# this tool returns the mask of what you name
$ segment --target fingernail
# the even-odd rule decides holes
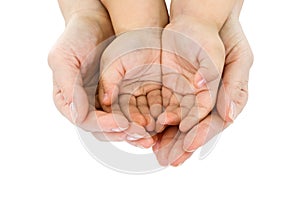
[[[72,121],[75,123],[78,117],[78,114],[77,109],[74,103],[72,102],[70,105],[70,109],[71,113]]]
[[[206,82],[205,79],[201,79],[197,84],[197,86],[199,89],[203,87],[204,86]]]
[[[184,162],[180,163],[176,165],[173,165],[173,167],[180,167]]]
[[[192,153],[196,151],[196,149],[188,149],[190,150],[184,150],[187,151],[185,152]]]
[[[122,132],[126,130],[127,129],[129,128],[124,128],[118,127],[120,128],[112,128],[111,131],[114,132]]]
[[[108,101],[108,94],[106,92],[103,97],[103,101],[105,102]]]
[[[234,121],[236,117],[236,105],[232,100],[230,104],[229,116],[230,120]]]
[[[127,138],[128,141],[135,141],[140,139],[144,137],[143,136],[136,134],[132,134],[134,135],[128,135]]]
[[[145,149],[145,147],[139,144],[136,144],[136,147],[143,149]]]

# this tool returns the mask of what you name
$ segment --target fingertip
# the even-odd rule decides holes
[[[157,123],[161,124],[162,125],[168,124],[166,122],[166,112],[165,112],[161,114],[160,114],[157,119]]]
[[[178,167],[182,165],[188,158],[192,156],[193,153],[189,152],[185,152],[183,155],[173,162],[172,161],[171,166],[176,167]]]
[[[234,122],[235,118],[236,118],[237,114],[236,104],[232,101],[231,100],[227,114],[226,121],[227,122],[232,122],[230,123]]]
[[[108,106],[111,104],[111,100],[110,102],[109,97],[107,93],[104,93],[103,95],[102,102],[104,105]]]
[[[141,126],[146,127],[147,123],[147,121],[143,115],[139,113],[136,113],[132,114],[130,118],[131,118],[132,121],[140,125]]]
[[[183,148],[186,152],[190,152],[191,153],[195,151],[196,151],[196,149],[202,146],[205,142],[207,138],[207,133],[209,128],[207,125],[203,124],[199,125],[198,125],[191,129],[185,137],[183,143]]]
[[[123,116],[118,114],[109,114],[112,115],[114,121],[116,125],[116,127],[123,129],[128,129],[130,126],[130,124],[126,117]]]
[[[69,105],[70,113],[72,122],[75,124],[81,124],[86,118],[88,113],[89,107],[88,97],[84,89],[80,86],[74,86],[73,93],[73,95],[71,103]]]
[[[204,78],[200,73],[198,70],[197,72],[194,76],[194,87],[200,89],[206,84],[206,80]]]
[[[179,130],[184,133],[185,133],[191,128],[189,124],[188,124],[184,121],[182,121],[179,126]]]
[[[186,133],[190,130],[198,123],[199,123],[199,119],[198,119],[194,117],[189,117],[189,116],[185,118],[180,122],[179,126],[179,130],[184,133]]]
[[[179,125],[181,118],[180,120],[180,115],[179,117],[176,113],[170,112],[165,112],[159,116],[157,120],[158,122],[159,123],[163,125]]]
[[[157,121],[155,127],[155,131],[156,133],[160,133],[163,132],[166,127],[166,126],[161,124],[161,123]]]
[[[219,93],[216,106],[218,113],[222,119],[226,122],[232,123],[235,119],[237,115],[236,104],[232,99],[231,101],[229,90],[223,85],[222,85],[219,90]]]
[[[126,130],[130,127],[130,125],[127,119],[124,117],[120,115],[110,113],[106,113],[101,111],[97,111],[96,114],[98,116],[95,116],[97,121],[99,131],[100,130],[106,132],[122,132]]]
[[[158,104],[154,104],[150,106],[150,112],[152,116],[156,119],[157,119],[157,118],[162,112],[162,105]]]
[[[149,115],[145,118],[147,118],[147,123],[146,127],[145,127],[148,132],[153,132],[155,129],[155,123],[156,123],[152,116]]]

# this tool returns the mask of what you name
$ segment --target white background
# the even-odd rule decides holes
[[[241,18],[242,23],[255,55],[255,62],[251,71],[250,88],[250,97],[247,107],[233,125],[225,131],[213,152],[204,160],[199,161],[196,155],[179,168],[169,168],[154,174],[136,176],[119,173],[106,168],[94,160],[83,148],[73,126],[57,112],[52,101],[52,85],[51,72],[47,65],[47,52],[65,27],[56,0],[16,0],[12,1],[0,1],[0,95],[0,199],[98,199],[103,198],[118,199],[184,199],[188,198],[197,199],[299,199],[300,173],[300,140],[299,119],[300,43],[300,8],[298,1],[294,0],[281,1],[277,0],[246,0]]]

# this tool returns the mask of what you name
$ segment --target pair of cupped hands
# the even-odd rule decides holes
[[[67,21],[65,30],[49,54],[49,64],[53,72],[54,100],[56,106],[63,115],[79,127],[91,133],[98,139],[102,141],[126,141],[132,145],[144,148],[152,148],[160,164],[178,166],[191,156],[193,152],[203,145],[233,122],[246,104],[248,95],[247,89],[249,72],[253,59],[250,47],[239,23],[239,15],[242,3],[235,6],[230,15],[219,31],[208,24],[202,23],[189,16],[182,16],[170,21],[164,28],[151,27],[129,30],[116,36],[109,14],[104,8],[101,13],[81,11],[73,14]]]

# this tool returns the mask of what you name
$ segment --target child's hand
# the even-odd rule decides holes
[[[164,131],[164,135],[160,137],[157,143],[153,148],[159,162],[164,165],[170,164],[174,166],[181,164],[190,157],[192,153],[226,128],[237,116],[242,110],[246,104],[248,95],[248,87],[247,89],[250,68],[253,62],[253,55],[250,46],[239,22],[239,15],[243,2],[242,0],[239,0],[220,32],[220,35],[225,47],[226,53],[226,59],[221,87],[218,92],[218,98],[216,106],[217,112],[214,111],[207,116],[198,124],[191,129],[187,134],[183,134],[175,128]]]
[[[101,63],[101,74],[99,84],[99,98],[102,108],[108,112],[112,112],[117,114],[122,113],[126,116],[128,120],[137,126],[139,125],[143,127],[150,133],[154,131],[155,127],[155,120],[162,111],[161,88],[161,72],[160,63],[161,53],[160,49],[161,43],[161,29],[151,28],[128,32],[120,35],[108,46],[103,55]],[[139,139],[146,136],[136,132],[131,135],[133,137],[128,137],[128,142],[134,141],[139,142]],[[147,138],[148,143],[142,146],[146,147],[150,147],[154,141],[149,134]]]
[[[223,44],[218,34],[218,30],[208,24],[202,24],[190,17],[184,16],[176,19],[169,24],[162,33],[162,62],[163,84],[162,94],[163,98],[163,104],[165,108],[165,112],[158,118],[156,127],[158,132],[162,131],[166,125],[179,125],[179,130],[184,133],[188,132],[191,128],[197,124],[210,113],[215,104],[219,83],[221,76],[225,58],[225,52]]]

